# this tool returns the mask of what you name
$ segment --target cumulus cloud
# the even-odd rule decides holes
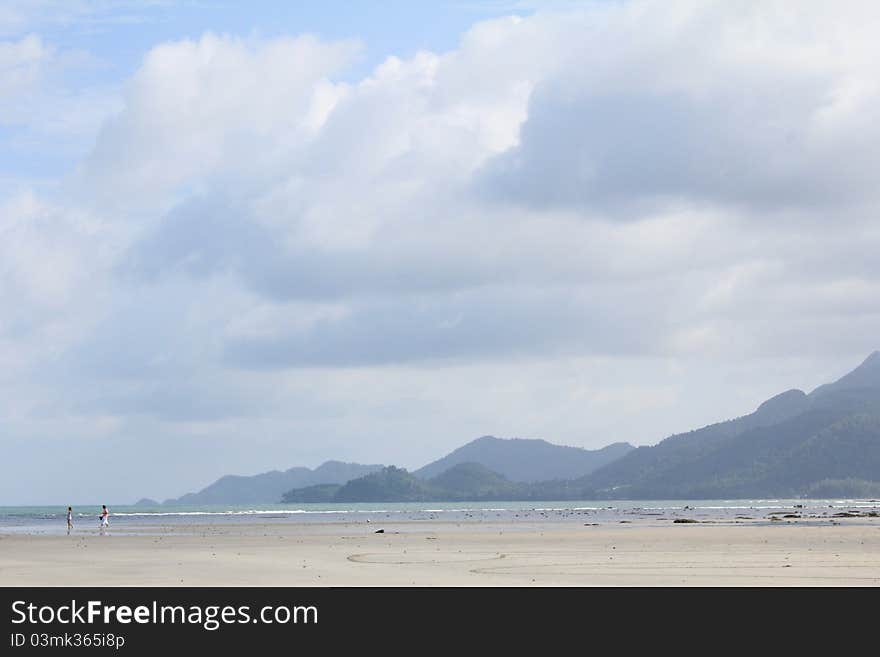
[[[330,77],[351,53],[345,48],[308,39],[256,44],[222,36],[164,46],[151,53],[132,82],[125,111],[104,130],[88,167],[91,176],[128,199],[130,183],[167,202],[168,209],[133,247],[122,269],[142,281],[180,275],[201,278],[230,274],[267,302],[343,303],[347,312],[325,317],[309,330],[264,337],[252,345],[237,337],[226,350],[227,362],[285,366],[436,360],[445,357],[496,357],[564,345],[562,352],[602,352],[604,325],[617,325],[615,349],[692,351],[726,337],[714,315],[747,303],[719,290],[718,278],[747,298],[762,276],[740,274],[769,261],[778,278],[802,256],[782,260],[773,250],[786,241],[767,221],[810,226],[817,237],[829,229],[819,213],[836,212],[836,222],[859,221],[859,213],[841,214],[841,207],[873,203],[869,181],[875,149],[872,134],[842,138],[871,109],[870,74],[851,39],[869,34],[833,28],[835,18],[818,6],[800,18],[779,5],[734,15],[720,5],[635,3],[592,7],[584,12],[485,22],[463,37],[460,48],[447,54],[420,53],[408,61],[391,58],[360,83],[335,84]],[[678,329],[677,314],[713,325],[699,332]],[[594,299],[616,297],[626,312],[610,311]],[[639,280],[649,304],[624,288]],[[840,160],[856,140],[860,145],[842,170]],[[636,223],[631,230],[612,227],[622,217]],[[862,88],[857,102],[842,89]],[[660,269],[667,278],[645,281]],[[803,30],[785,30],[795,18]]]
[[[84,164],[80,182],[103,203],[117,209],[136,204],[172,203],[204,186],[223,188],[227,177],[244,186],[249,181],[264,184],[274,179],[321,124],[341,93],[326,78],[337,71],[357,53],[357,43],[323,43],[312,37],[283,38],[264,42],[207,34],[199,40],[163,44],[150,51],[126,88],[124,110],[106,122],[98,136],[94,150]]]
[[[874,50],[873,39],[865,28],[876,11],[867,3],[851,3],[844,12],[812,2],[795,9],[779,3],[753,4],[736,8],[700,3],[634,3],[608,8],[591,15],[586,37],[573,46],[564,70],[545,79],[532,95],[519,144],[488,162],[480,182],[487,194],[500,201],[577,208],[585,212],[638,218],[654,204],[678,200],[747,206],[757,212],[793,209],[829,211],[847,203],[876,203],[874,175],[880,150],[880,130],[866,120],[880,105],[880,88],[870,73],[865,54]]]
[[[47,344],[52,344],[52,349],[62,349],[81,334],[82,313],[95,307],[95,302],[107,285],[105,278],[108,266],[118,254],[113,251],[112,231],[103,231],[100,224],[87,215],[41,200],[32,193],[21,193],[10,198],[0,206],[0,302],[4,309],[0,322],[0,339],[7,340],[12,353],[25,344],[37,353],[44,352]]]

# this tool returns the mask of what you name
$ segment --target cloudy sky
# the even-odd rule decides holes
[[[593,449],[618,440],[650,445],[670,434],[749,412],[765,398],[793,386],[808,390],[845,373],[880,345],[880,88],[877,2],[688,1],[286,3],[5,0],[0,15],[0,504],[130,502],[144,495],[164,499],[200,488],[226,472],[246,474],[337,459],[417,467],[478,436],[535,437]]]

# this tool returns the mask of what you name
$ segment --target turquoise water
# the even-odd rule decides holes
[[[112,530],[119,532],[151,526],[200,525],[223,525],[246,522],[278,523],[395,522],[429,521],[474,522],[497,520],[517,522],[581,521],[602,524],[616,522],[651,521],[670,521],[683,516],[704,521],[769,520],[774,513],[790,512],[817,519],[831,518],[837,512],[850,510],[862,512],[880,509],[880,501],[848,499],[756,499],[730,500],[615,500],[553,501],[373,503],[346,504],[342,503],[169,506],[110,506]],[[66,506],[0,507],[0,532],[55,533],[66,531]],[[77,531],[92,531],[97,527],[100,505],[74,506],[74,526]]]

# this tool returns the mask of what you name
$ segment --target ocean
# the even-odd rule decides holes
[[[373,503],[342,504],[338,503],[182,506],[109,506],[111,526],[109,532],[114,534],[163,532],[194,525],[222,527],[242,523],[312,523],[323,524],[352,523],[410,523],[429,522],[478,523],[499,521],[530,526],[536,523],[559,522],[580,522],[586,524],[666,523],[685,519],[700,522],[834,522],[842,518],[876,517],[880,510],[880,500],[834,499],[651,500],[461,502]],[[66,506],[0,507],[0,533],[51,534],[66,534]],[[93,533],[98,531],[99,505],[74,506],[74,533]]]

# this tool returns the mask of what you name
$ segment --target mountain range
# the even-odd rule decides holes
[[[567,479],[585,475],[623,456],[635,448],[627,443],[615,443],[597,450],[589,450],[577,447],[555,445],[541,439],[501,439],[491,436],[483,436],[455,450],[449,454],[413,472],[416,477],[429,480],[459,463],[478,463],[512,481],[521,482],[533,482],[556,479]]]
[[[301,468],[246,477],[226,476],[198,493],[183,496],[166,504],[220,504],[273,502],[324,502],[461,500],[674,499],[773,497],[880,497],[880,352],[874,352],[852,372],[807,394],[800,390],[788,390],[766,401],[750,414],[669,437],[652,446],[635,447],[619,442],[595,451],[557,445],[542,440],[508,439],[483,436],[410,473],[400,468],[328,462],[313,471]]]
[[[198,492],[186,494],[178,498],[166,500],[164,505],[204,505],[277,503],[286,491],[316,484],[342,484],[381,469],[382,465],[365,465],[335,461],[327,461],[313,470],[305,467],[294,467],[284,471],[272,471],[251,476],[226,475]]]
[[[421,468],[414,473],[418,478],[427,480],[460,463],[476,462],[510,480],[520,482],[532,482],[548,479],[567,479],[587,474],[634,449],[631,444],[617,443],[598,450],[556,445],[537,439],[502,439],[491,436],[483,436],[457,449],[440,459]],[[366,465],[328,461],[314,470],[301,467],[292,468],[284,472],[274,471],[251,476],[226,475],[198,492],[165,501],[164,505],[184,505],[277,503],[285,492],[295,489],[309,489],[303,494],[310,499],[301,501],[326,501],[328,491],[335,490],[332,485],[339,485],[383,469],[381,465]],[[141,500],[142,505],[156,505],[152,500]]]
[[[289,491],[283,498],[284,502],[292,503],[313,502],[406,502],[433,501],[472,501],[521,499],[528,494],[530,484],[525,482],[514,482],[478,463],[462,462],[454,465],[430,479],[419,477],[400,468],[389,466],[369,475],[350,481],[343,485],[324,485]]]

